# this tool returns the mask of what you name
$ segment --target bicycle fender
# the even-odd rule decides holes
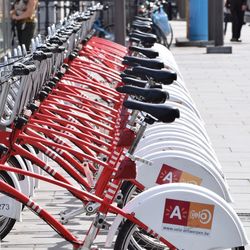
[[[42,172],[42,170],[34,164],[34,166],[30,161],[26,160],[26,163],[32,166],[33,170],[34,173],[41,174]],[[27,144],[24,145],[28,148],[28,150],[34,155],[36,155],[36,153],[33,147]],[[39,180],[37,179],[32,178],[34,182],[34,187],[37,188],[38,188],[39,184],[38,186]],[[47,161],[43,159],[45,158],[44,154],[40,153],[43,157],[39,157],[41,160],[42,158],[44,162]],[[33,191],[34,193],[34,190]]]
[[[21,203],[17,201],[12,198],[5,195],[1,195],[0,200],[0,216],[4,216],[12,218],[18,220],[16,221],[21,221]]]
[[[35,178],[31,178],[30,176],[30,197],[33,197],[34,195],[34,190],[36,187],[36,180]],[[29,160],[23,159],[24,160],[26,165],[27,165],[27,168],[29,171],[34,173],[34,169],[32,164]]]
[[[155,187],[143,192],[128,203],[124,208],[125,213],[133,213],[137,219],[144,223],[148,228],[147,232],[153,232],[152,235],[157,235],[162,237],[172,244],[178,249],[187,250],[202,250],[223,249],[244,246],[248,244],[248,240],[242,224],[239,218],[234,210],[226,201],[216,194],[208,189],[190,184],[176,183],[174,184],[168,184]]]
[[[165,65],[173,68],[176,73],[181,77],[182,80],[183,76],[182,78],[179,68],[175,60],[173,55],[169,49],[165,46],[161,44],[157,43],[156,42],[152,48],[153,49],[159,53],[159,59],[163,60],[163,61]]]
[[[176,150],[170,150],[169,152],[165,151],[148,154],[147,155],[146,159],[151,161],[154,164],[145,167],[145,164],[138,162],[137,165],[137,175],[136,180],[143,184],[147,188],[154,187],[152,186],[176,182],[189,183],[205,187],[211,190],[228,202],[232,202],[232,198],[229,192],[228,186],[226,182],[222,177],[218,169],[214,168],[210,163],[199,157],[189,153]]]
[[[30,179],[32,179],[28,176],[21,176],[24,178],[21,180],[19,180],[19,182],[22,192],[23,193],[29,197],[31,194],[31,190],[33,189],[33,185],[32,187],[31,183]],[[16,155],[14,156],[20,165],[20,166],[22,170],[26,170],[30,171],[30,169],[27,169],[26,164],[25,166],[24,160],[18,155]]]
[[[0,195],[0,215],[2,215],[18,220],[16,221],[21,221],[21,217],[22,203],[19,202],[14,199],[9,197],[5,195]],[[18,191],[22,192],[19,182],[15,174],[11,172],[8,172],[8,174],[12,180],[14,184],[14,186]]]

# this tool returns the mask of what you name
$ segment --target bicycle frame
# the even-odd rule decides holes
[[[221,239],[223,224],[229,225],[232,230],[226,235],[229,239],[228,245],[245,245],[247,241],[241,224],[237,216],[224,200],[213,193],[199,186],[183,184],[170,184],[152,188],[138,196],[122,209],[113,204],[122,184],[123,180],[130,180],[143,189],[144,185],[135,180],[135,162],[129,158],[134,152],[138,142],[142,135],[145,127],[143,123],[131,147],[131,134],[126,138],[128,143],[122,144],[122,133],[126,134],[125,122],[128,114],[121,106],[122,101],[128,98],[117,93],[110,87],[105,88],[100,82],[110,83],[118,86],[122,83],[119,74],[119,58],[126,50],[112,43],[99,44],[102,40],[93,38],[82,55],[74,60],[67,60],[69,67],[61,78],[55,85],[55,89],[48,91],[45,98],[39,102],[35,110],[26,114],[20,122],[22,124],[12,123],[11,132],[5,131],[1,132],[3,144],[9,149],[1,159],[1,163],[5,163],[10,156],[19,155],[40,167],[48,173],[50,177],[5,165],[0,163],[0,170],[15,173],[44,181],[65,189],[82,202],[86,212],[89,204],[95,204],[95,217],[84,239],[80,240],[67,229],[53,216],[30,198],[0,179],[0,192],[5,193],[28,207],[66,240],[72,243],[74,249],[90,249],[95,238],[104,224],[108,212],[115,213],[117,217],[110,231],[110,237],[114,233],[121,220],[125,219],[129,220],[140,228],[159,240],[171,249],[184,249],[192,247],[192,241],[188,242],[184,240],[180,242],[171,233],[164,231],[165,215],[168,200],[187,203],[191,206],[209,210],[210,215],[209,222],[215,217],[214,225],[220,227],[219,231],[213,230],[209,231],[213,237],[211,248],[217,247]],[[59,164],[81,187],[76,187],[64,176],[28,150],[25,145],[33,146]],[[86,58],[92,47],[96,47],[93,57],[94,61],[103,50],[117,52],[117,58],[110,55],[104,60],[106,65],[110,65],[112,58],[117,60],[111,69],[107,66],[100,66],[97,60],[91,66]],[[103,104],[85,97],[84,92],[98,97],[111,106]],[[157,212],[157,226],[149,217],[155,208]],[[188,108],[182,108],[185,120],[183,123],[190,120]],[[33,90],[26,90],[22,104],[26,103],[27,96],[37,91]],[[206,139],[206,134],[201,125],[196,127]],[[195,239],[195,250],[204,241]],[[96,158],[101,155],[107,157],[107,161]],[[143,161],[149,161],[157,155],[153,154],[149,158]],[[199,123],[199,119],[190,122],[195,128],[195,122]],[[126,156],[124,149],[130,146]],[[74,48],[73,41],[68,48]],[[127,163],[125,170],[120,168]],[[206,229],[211,230],[210,223]],[[132,173],[128,173],[128,169],[132,169]],[[223,237],[222,245],[226,244]],[[87,190],[81,190],[82,185]],[[98,174],[95,179],[93,174]],[[135,156],[135,160],[141,160]],[[236,239],[232,239],[235,233]],[[204,242],[210,241],[206,238]],[[72,148],[72,144],[77,147]],[[91,80],[87,80],[90,76]]]

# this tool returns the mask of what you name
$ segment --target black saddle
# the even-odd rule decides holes
[[[139,87],[144,88],[146,85],[148,81],[136,79],[136,78],[129,77],[126,75],[123,77],[122,75],[122,82],[126,85],[130,85]]]
[[[155,58],[159,56],[159,53],[155,51],[154,50],[149,48],[144,48],[135,46],[131,46],[130,45],[129,50],[132,51],[138,52],[144,55],[149,58]]]
[[[170,107],[165,104],[152,104],[144,103],[137,101],[128,100],[124,102],[123,105],[127,108],[135,110],[143,111],[149,114],[158,120],[158,121],[166,123],[170,123],[174,121],[175,119],[180,117],[180,113],[178,109],[171,107]]]
[[[132,68],[132,75],[138,76],[144,78],[145,80],[145,77],[152,78],[154,81],[159,82],[166,85],[170,84],[175,80],[177,79],[177,74],[174,72],[163,70],[152,69],[140,66],[135,66],[137,67]]]
[[[145,21],[152,22],[152,19],[150,18],[138,16],[135,16],[135,19],[138,20]]]
[[[146,23],[139,21],[134,21],[132,24],[132,26],[133,28],[143,32],[148,32],[152,31],[152,29],[151,24],[153,24],[148,22]]]
[[[156,35],[142,32],[141,33],[137,32],[134,32],[129,35],[131,37],[129,38],[134,38],[139,39],[142,43],[146,44],[150,44],[150,45],[154,44],[157,40],[157,39]]]
[[[124,59],[123,64],[131,66],[134,66],[139,65],[144,66],[148,68],[156,69],[160,69],[164,68],[164,63],[162,61],[158,60],[149,59],[145,58],[140,58],[132,56],[125,56]]]
[[[164,91],[160,89],[153,89],[143,88],[132,86],[122,86],[115,89],[119,92],[135,96],[139,98],[142,98],[143,101],[149,103],[164,103],[169,97],[169,95],[167,91]]]

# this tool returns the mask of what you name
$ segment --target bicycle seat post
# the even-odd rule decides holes
[[[128,125],[133,126],[134,126],[134,124],[139,112],[138,110],[133,110],[130,117],[129,122],[128,120]]]
[[[147,125],[148,124],[144,121],[142,121],[141,125],[132,144],[128,151],[128,154],[133,155],[134,152],[136,148],[144,133],[146,129]]]

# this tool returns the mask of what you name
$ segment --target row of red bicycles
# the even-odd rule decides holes
[[[83,13],[76,13],[71,16],[60,26],[54,26],[50,28],[49,36],[43,41],[39,36],[32,42],[32,51],[27,54],[22,48],[17,48],[12,55],[7,54],[1,67],[0,110],[1,120],[0,143],[0,235],[2,240],[11,230],[16,222],[20,220],[23,208],[27,207],[72,245],[73,249],[96,249],[94,245],[95,239],[103,231],[107,232],[106,246],[117,250],[128,249],[200,249],[244,249],[248,241],[241,222],[230,204],[232,201],[227,183],[204,126],[204,123],[186,87],[182,76],[171,52],[164,46],[156,43],[157,38],[144,30],[150,31],[150,20],[139,17],[140,23],[131,33],[128,48],[96,36],[91,28],[102,6],[98,4]],[[63,211],[56,217],[37,203],[34,194],[39,187],[39,180],[67,190],[79,207],[75,209]],[[64,225],[79,217],[89,218],[93,221],[88,230],[75,235]],[[110,213],[116,217],[111,223],[107,218]]]

